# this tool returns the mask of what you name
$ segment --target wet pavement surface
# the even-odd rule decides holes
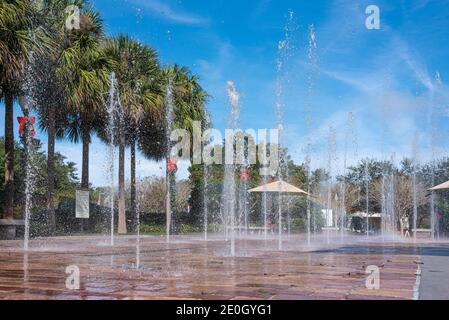
[[[31,240],[29,252],[22,251],[22,241],[0,241],[0,299],[295,299],[412,299],[417,297],[417,275],[422,265],[420,247],[409,242],[361,240],[348,239],[343,243],[333,239],[328,246],[322,239],[317,239],[311,248],[304,246],[304,236],[292,236],[284,240],[283,251],[277,251],[277,242],[274,238],[267,240],[252,238],[236,240],[236,257],[229,256],[229,243],[217,237],[205,242],[200,237],[174,237],[170,243],[165,243],[165,238],[157,236],[142,236],[137,247],[136,237],[130,236],[117,238],[112,248],[107,237],[92,237],[67,237]],[[380,267],[380,288],[375,290],[366,289],[366,267],[371,265]],[[66,288],[66,267],[76,265],[80,271],[80,290],[71,290]]]
[[[449,300],[449,245],[426,245],[421,248],[422,258],[421,274],[420,281],[419,299],[424,300]]]

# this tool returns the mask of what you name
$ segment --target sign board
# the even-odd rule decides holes
[[[80,190],[76,190],[76,218],[87,219],[89,218],[89,191]]]
[[[325,227],[333,227],[333,210],[331,209],[323,209],[321,210],[326,222]]]

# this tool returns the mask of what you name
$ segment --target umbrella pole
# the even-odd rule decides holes
[[[281,209],[282,201],[282,195],[283,194],[279,193],[279,197],[278,212],[278,249],[281,250],[282,250],[282,207]]]
[[[267,196],[266,192],[264,192],[262,198],[263,213],[264,217],[264,239],[266,242],[267,238]]]

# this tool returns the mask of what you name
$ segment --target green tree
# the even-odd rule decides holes
[[[370,212],[381,212],[381,203],[377,201],[373,192],[369,192],[369,190],[374,190],[374,183],[379,181],[385,175],[387,175],[397,170],[390,161],[380,161],[373,159],[363,159],[355,166],[348,167],[345,181],[347,185],[347,190],[348,194],[346,197],[347,211],[352,213],[360,211],[362,212],[366,211],[366,193],[367,191],[366,186],[368,183],[368,203]],[[339,182],[343,181],[343,177],[340,176],[336,178]]]
[[[47,176],[46,155],[41,149],[42,146],[40,140],[33,139],[31,145],[33,152],[33,158],[34,184],[32,199],[34,211],[46,208],[47,184]],[[67,161],[66,157],[59,153],[55,153],[55,197],[58,202],[60,198],[73,197],[78,181],[75,163]],[[25,151],[22,145],[16,143],[15,148],[17,152],[15,154],[14,165],[16,174],[15,185],[16,192],[15,195],[15,203],[24,203],[25,196],[24,192],[25,188],[25,180],[24,167],[22,163],[25,157]],[[5,139],[1,136],[0,141],[0,161],[4,161],[5,157],[4,146]],[[5,197],[5,189],[2,185],[0,188],[0,203],[4,205]],[[4,177],[5,171],[3,167],[0,167],[0,178]]]
[[[166,139],[164,140],[166,160],[168,162],[170,156],[169,151],[171,147],[169,140],[170,134],[167,130],[179,128],[187,130],[190,134],[191,139],[193,139],[193,126],[195,121],[204,122],[206,118],[205,106],[208,96],[206,92],[199,83],[198,77],[191,74],[188,68],[175,65],[164,68],[163,73],[166,83],[166,97],[170,88],[172,95],[173,110],[172,128],[169,129],[168,120],[165,127],[165,133]],[[175,184],[175,172],[170,172],[167,168],[166,173],[166,182],[171,181],[172,190],[166,188],[167,205],[166,212],[167,226],[171,220],[171,207],[176,203]],[[165,112],[166,119],[168,119],[169,106],[166,98]],[[191,152],[188,156],[191,159],[193,155]]]
[[[39,23],[40,17],[39,13],[31,1],[25,0],[1,0],[0,6],[0,99],[4,99],[5,103],[5,181],[4,219],[12,219],[14,215],[14,130],[13,107],[14,100],[23,95],[23,81],[25,72],[31,58],[31,53],[38,54],[42,53],[50,49],[50,43],[44,30]]]
[[[58,75],[61,64],[61,58],[71,50],[75,50],[76,41],[71,41],[74,32],[66,27],[67,14],[65,9],[70,5],[75,5],[82,9],[83,5],[83,0],[54,0],[47,2],[43,10],[46,17],[44,24],[54,43],[53,50],[48,54],[37,57],[34,61],[34,70],[46,70],[45,74],[37,75],[38,86],[36,86],[34,99],[40,120],[39,125],[42,130],[47,132],[47,218],[49,233],[52,234],[56,231],[55,200],[54,194],[55,184],[55,138],[64,139],[64,130],[67,123],[66,115],[68,111],[68,97],[64,96],[64,84]]]
[[[60,83],[64,84],[63,89],[63,94],[67,99],[68,111],[66,115],[67,123],[64,129],[68,137],[74,142],[82,141],[82,164],[81,189],[89,190],[89,148],[92,133],[101,129],[104,124],[105,114],[104,107],[105,103],[103,94],[107,91],[109,84],[109,76],[111,68],[111,63],[106,54],[103,42],[104,38],[102,21],[98,13],[88,7],[81,8],[80,28],[75,30],[67,36],[71,44],[62,53],[56,73]]]
[[[120,121],[117,140],[119,147],[119,228],[118,232],[122,234],[126,233],[125,200],[125,177],[124,173],[125,157],[125,149],[126,145],[130,145],[131,149],[131,205],[132,211],[135,211],[136,196],[136,148],[138,132],[143,115],[150,113],[159,113],[162,106],[162,95],[158,87],[157,82],[159,71],[156,52],[152,49],[125,35],[120,35],[106,42],[106,54],[110,57],[113,62],[113,69],[117,78],[120,101],[121,111]]]

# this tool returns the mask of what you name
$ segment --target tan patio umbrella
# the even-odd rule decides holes
[[[436,186],[429,189],[430,191],[434,190],[449,189],[449,181],[448,181],[446,182],[445,182],[441,184]]]
[[[273,194],[277,193],[280,197],[280,201],[282,201],[282,195],[285,194],[311,195],[309,193],[286,182],[281,180],[273,182],[251,189],[247,191],[250,193],[269,193]],[[279,206],[278,220],[278,224],[279,250],[283,249],[282,248],[282,221],[281,206]],[[265,238],[267,234],[266,218],[264,227],[265,231]]]
[[[299,194],[310,195],[309,193],[286,182],[281,180],[273,182],[248,190],[249,193],[265,193],[263,192],[272,193],[280,193],[295,194]]]

